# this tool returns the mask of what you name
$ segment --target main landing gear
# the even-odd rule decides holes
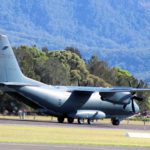
[[[93,119],[89,119],[87,120],[88,124],[91,124],[95,121]]]
[[[57,118],[59,123],[63,123],[64,121],[64,117],[59,117]]]
[[[78,124],[83,124],[84,123],[84,119],[80,118],[78,118]],[[90,124],[91,124],[95,121],[92,119],[87,119],[87,123]]]
[[[84,123],[84,119],[80,118],[78,118],[78,124],[83,124]]]
[[[72,123],[74,122],[74,118],[68,117],[67,120],[67,122],[71,124]],[[86,119],[80,118],[78,118],[78,124],[83,124],[85,120]],[[63,123],[64,121],[64,117],[58,117],[57,119],[59,123]],[[91,124],[95,121],[92,119],[87,119],[87,123],[90,124]]]
[[[64,117],[58,117],[57,119],[59,123],[63,123],[64,121]],[[67,119],[68,123],[73,123],[74,122],[74,118],[68,117]]]
[[[120,120],[115,118],[111,119],[112,124],[117,126],[118,125],[120,124]]]
[[[70,124],[74,122],[74,118],[68,117],[67,120],[69,124],[70,122]]]
[[[112,125],[114,125],[116,126],[120,124],[120,120],[115,118],[113,118],[111,119]],[[70,124],[74,122],[74,118],[68,117],[67,120],[69,124],[70,122]],[[78,118],[78,124],[83,124],[84,123],[84,119],[82,118]],[[64,117],[58,117],[58,121],[59,123],[63,123],[64,121]],[[93,119],[87,119],[87,123],[90,124],[94,123],[93,122]]]

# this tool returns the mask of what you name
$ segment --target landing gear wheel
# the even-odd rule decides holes
[[[64,122],[64,118],[62,117],[58,117],[58,121],[59,123],[63,123]]]
[[[67,119],[68,123],[73,123],[74,122],[74,118],[68,117]]]
[[[84,119],[78,118],[78,124],[83,124],[84,123]]]
[[[115,125],[119,125],[120,123],[121,122],[117,119],[112,119],[112,124]]]
[[[92,124],[94,121],[95,120],[89,119],[87,120],[88,124]]]

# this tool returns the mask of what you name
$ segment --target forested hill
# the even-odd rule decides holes
[[[43,46],[48,46],[50,50],[57,49],[61,50],[70,45],[71,46],[79,48],[84,58],[89,59],[92,54],[97,54],[98,57],[108,62],[112,66],[118,66],[130,72],[137,77],[150,80],[150,9],[150,0],[77,0],[4,0],[0,0],[0,34],[7,34],[13,46],[26,45],[33,46],[35,43],[39,49]]]
[[[138,83],[138,80],[132,76],[130,74],[128,71],[113,67],[112,69],[107,62],[98,59],[97,55],[93,55],[89,60],[83,60],[80,52],[78,49],[71,47],[66,47],[66,49],[61,51],[56,50],[49,52],[47,47],[43,47],[41,52],[35,46],[31,47],[25,46],[20,46],[17,48],[15,47],[13,48],[18,60],[20,66],[24,74],[29,77],[38,80],[47,84],[56,85],[78,85],[80,80],[80,86],[100,86],[104,87],[121,86],[129,86],[128,80],[130,81],[133,87],[137,87]],[[26,107],[22,103],[4,93],[0,92],[0,113],[7,109],[11,112],[12,110],[12,102],[15,103],[15,109],[18,110],[19,108]],[[141,111],[149,109],[150,105],[149,101],[150,93],[145,92],[143,93],[139,93],[139,96],[144,98],[145,101],[140,104]],[[141,80],[141,87],[147,88],[147,84]]]

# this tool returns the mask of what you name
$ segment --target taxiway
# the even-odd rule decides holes
[[[89,125],[86,123],[82,124],[72,123],[74,124],[63,123],[59,123],[56,121],[47,121],[31,120],[26,120],[4,119],[0,119],[0,124],[3,125],[17,125],[21,126],[19,125],[32,126],[45,126],[52,127],[69,128],[82,128],[86,129],[84,128],[97,129],[107,129],[126,130],[130,131],[129,130],[135,131],[133,130],[141,130],[145,131],[150,132],[150,125],[139,125],[125,124],[121,124],[118,126],[114,126],[110,123],[102,123],[104,122],[100,123],[100,122]]]

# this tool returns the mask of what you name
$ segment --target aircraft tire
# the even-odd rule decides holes
[[[92,124],[94,121],[91,119],[89,119],[87,120],[88,124]]]
[[[58,121],[59,123],[63,123],[64,122],[64,118],[62,117],[58,117]]]
[[[74,118],[68,117],[67,119],[68,123],[73,123],[74,122]]]
[[[84,119],[80,118],[78,118],[78,124],[83,124],[84,123]]]
[[[112,124],[117,126],[118,125],[120,124],[120,121],[117,119],[112,119]]]

